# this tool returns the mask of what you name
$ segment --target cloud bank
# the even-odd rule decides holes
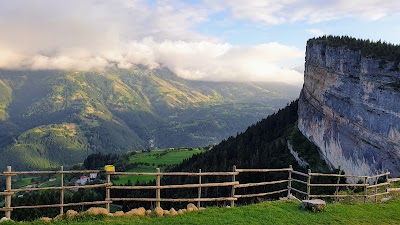
[[[0,3],[0,26],[4,31],[0,37],[0,68],[11,69],[52,69],[97,70],[112,66],[116,66],[120,68],[128,68],[136,64],[141,64],[153,68],[164,66],[183,78],[189,79],[219,81],[275,81],[299,84],[302,82],[302,74],[288,67],[296,61],[300,63],[304,53],[295,47],[286,46],[276,43],[269,43],[251,46],[236,46],[225,43],[215,38],[205,36],[193,31],[193,26],[206,20],[210,11],[200,5],[189,5],[175,1],[161,1],[152,6],[144,1],[82,1],[78,0],[64,1],[41,0],[37,1],[6,0]]]
[[[127,68],[139,63],[154,69],[162,65],[184,78],[189,79],[219,81],[269,81],[302,84],[302,71],[292,68],[301,68],[304,58],[304,50],[274,42],[248,46],[232,45],[217,37],[206,35],[196,31],[196,27],[211,21],[213,15],[223,12],[227,21],[244,20],[265,25],[272,25],[302,21],[313,23],[345,17],[359,17],[375,20],[400,12],[400,2],[388,0],[384,2],[375,0],[333,1],[278,0],[247,0],[245,4],[238,0],[210,0],[196,1],[162,0],[149,1],[141,0],[118,0],[114,1],[102,0],[73,0],[65,1],[43,0],[28,1],[24,0],[1,0],[0,5],[0,26],[2,30],[0,37],[0,69],[35,69],[99,70],[112,66]],[[318,34],[322,31],[309,29],[307,32]]]
[[[64,49],[48,55],[40,54],[16,54],[11,51],[0,51],[0,68],[14,69],[18,68],[39,70],[40,69],[63,69],[86,70],[97,70],[115,66],[126,69],[139,64],[153,69],[163,65],[184,79],[198,80],[221,81],[251,81],[280,82],[298,84],[302,83],[302,73],[289,68],[305,55],[302,50],[277,43],[271,43],[244,47],[214,43],[206,41],[193,42],[183,41],[156,41],[151,38],[146,38],[139,41],[133,41],[126,43],[120,43],[117,48],[94,52],[87,49]]]
[[[383,1],[379,0],[323,0],[325,1],[317,0],[246,0],[245,4],[239,0],[206,0],[207,3],[213,6],[215,10],[220,11],[228,10],[233,18],[248,20],[270,25],[276,25],[286,23],[292,23],[302,21],[310,23],[315,23],[346,18],[362,18],[368,20],[378,20],[391,15],[399,15],[400,11],[400,1],[394,0],[387,0]]]

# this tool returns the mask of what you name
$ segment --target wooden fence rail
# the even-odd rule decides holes
[[[11,212],[15,209],[56,208],[60,208],[60,214],[64,214],[64,208],[72,206],[101,205],[105,205],[108,210],[113,202],[128,201],[156,202],[156,206],[160,206],[162,202],[195,202],[199,208],[202,202],[211,202],[226,201],[230,202],[230,206],[234,207],[235,201],[242,198],[260,197],[285,193],[288,195],[295,193],[302,195],[305,199],[326,197],[331,198],[358,197],[366,199],[374,197],[377,202],[377,196],[389,194],[392,191],[400,191],[400,188],[390,188],[390,183],[396,182],[400,182],[400,178],[389,179],[390,174],[387,170],[383,173],[371,176],[363,175],[365,176],[338,174],[313,173],[309,169],[307,173],[296,171],[291,165],[287,168],[271,169],[237,169],[235,165],[232,171],[228,172],[193,172],[161,172],[158,167],[155,173],[141,172],[107,172],[100,170],[91,170],[65,171],[62,166],[59,171],[13,171],[9,165],[6,171],[0,174],[6,178],[6,186],[4,191],[0,192],[0,196],[5,196],[5,202],[4,207],[0,207],[0,211],[4,211],[7,218],[11,218]],[[24,206],[12,206],[11,202],[12,196],[19,192],[40,191],[47,191],[50,190],[60,190],[60,204]],[[12,177],[17,175],[59,175],[60,181],[60,185],[56,187],[38,187],[12,188]],[[65,190],[77,189],[79,188],[89,189],[96,188],[105,188],[105,197],[104,201],[100,201],[69,203],[65,203],[64,199]],[[105,173],[106,179],[105,183],[80,186],[64,186],[64,174],[88,174],[90,173]],[[155,176],[155,185],[151,186],[115,186],[111,181],[111,175]],[[236,178],[240,173],[287,173],[287,179],[254,183],[242,183]],[[111,190],[155,190],[155,198],[116,198],[111,196]],[[174,199],[161,197],[161,190],[168,189],[187,189],[190,188],[197,189],[197,198],[178,198]],[[198,177],[198,183],[185,184],[161,185],[161,178],[165,176],[191,176]],[[241,189],[259,186],[275,186],[287,183],[286,187],[278,190],[262,193],[255,193],[237,194],[235,189]],[[209,198],[202,196],[202,188],[208,188],[210,187],[230,187],[229,197],[219,197]],[[203,183],[202,176],[226,176],[231,177],[230,181],[214,183]],[[323,187],[336,187],[335,194],[311,194],[312,188],[320,188]],[[333,183],[312,183],[312,177],[338,177],[337,182]],[[356,194],[351,194],[339,193],[339,188],[362,188],[364,192]],[[340,183],[341,178],[361,179],[363,183]],[[378,179],[385,180],[381,183],[378,183]],[[305,190],[299,190],[299,185]]]

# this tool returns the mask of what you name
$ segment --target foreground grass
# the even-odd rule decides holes
[[[386,203],[378,204],[371,203],[351,205],[342,205],[338,204],[328,205],[326,211],[316,213],[302,210],[300,203],[294,202],[284,202],[280,201],[268,202],[252,205],[237,207],[231,209],[223,208],[211,207],[201,211],[193,212],[173,217],[166,216],[162,218],[150,217],[119,217],[115,218],[111,217],[83,217],[70,220],[64,220],[58,221],[52,224],[87,224],[91,225],[104,224],[118,224],[122,225],[135,224],[228,224],[232,225],[237,224],[330,224],[400,224],[400,218],[398,215],[400,208],[400,200],[393,200]],[[26,223],[19,223],[20,224],[49,224],[40,222]],[[16,224],[17,223],[5,223],[1,225]]]

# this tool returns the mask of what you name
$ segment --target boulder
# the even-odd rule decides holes
[[[316,211],[324,211],[326,207],[326,202],[320,199],[315,199],[311,200],[303,200],[302,203],[302,208],[307,210],[311,210],[315,212]]]
[[[145,216],[146,212],[145,208],[143,207],[141,207],[137,209],[136,214],[136,215],[141,216]]]
[[[130,215],[144,216],[146,211],[143,207],[139,207],[141,208],[137,208],[133,209],[125,214]]]
[[[56,221],[64,217],[63,216],[63,215],[60,214],[58,215],[52,220]]]
[[[182,212],[185,213],[187,212],[187,209],[182,209]]]
[[[174,216],[178,215],[177,211],[173,208],[172,207],[169,211],[169,215]]]
[[[52,218],[47,217],[43,217],[39,219],[39,221],[48,223],[52,221]]]
[[[80,214],[76,211],[72,210],[68,210],[65,214],[65,217],[68,218],[72,218],[77,216]]]
[[[152,215],[152,211],[149,209],[150,210],[146,210],[146,215],[151,216]]]
[[[187,211],[189,212],[193,211],[197,211],[198,209],[193,203],[189,203],[187,206]]]
[[[11,220],[10,219],[5,217],[3,217],[0,219],[0,223],[7,221]]]
[[[136,213],[137,209],[138,208],[135,208],[131,210],[127,212],[126,211],[126,215],[134,215]]]
[[[162,217],[164,213],[163,209],[160,207],[156,207],[154,210],[154,212],[157,216]]]
[[[123,216],[126,214],[122,211],[118,211],[114,213],[113,216],[118,217]]]
[[[181,209],[180,208],[177,212],[179,215],[184,214],[183,210]]]
[[[93,207],[89,208],[86,212],[87,214],[94,215],[108,215],[109,213],[107,209],[99,207]]]
[[[145,216],[146,212],[145,208],[141,207],[140,208],[136,208],[131,210],[132,211],[127,212],[126,215],[134,215],[141,216]]]
[[[163,214],[165,215],[169,215],[169,211],[167,210],[163,210]]]
[[[205,210],[205,207],[200,207],[199,210]]]

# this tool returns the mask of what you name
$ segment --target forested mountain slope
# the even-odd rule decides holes
[[[129,150],[136,150],[150,147],[150,141],[159,148],[187,146],[194,147],[214,144],[240,131],[283,106],[298,95],[300,88],[281,84],[239,83],[217,83],[183,80],[165,68],[154,70],[139,67],[128,70],[112,69],[100,72],[52,71],[0,71],[0,151],[3,155],[0,166],[11,165],[21,168],[42,168],[82,162],[87,155],[94,152],[110,152],[119,154]]]
[[[238,168],[284,168],[290,165],[299,168],[298,163],[290,151],[290,147],[294,151],[298,153],[301,158],[309,164],[307,167],[320,171],[329,171],[330,169],[320,157],[319,149],[313,143],[308,141],[301,133],[297,127],[297,118],[298,100],[288,105],[284,108],[251,126],[244,132],[239,134],[235,137],[231,137],[217,145],[213,149],[202,154],[196,155],[174,168],[173,171],[195,171],[200,168],[205,171],[230,171],[235,164]]]

